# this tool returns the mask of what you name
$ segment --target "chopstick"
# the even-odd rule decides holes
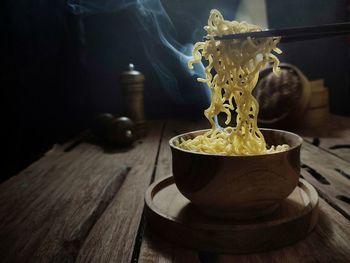
[[[303,27],[299,27],[280,29],[273,29],[256,32],[250,32],[234,34],[219,36],[214,36],[215,41],[216,40],[245,39],[249,37],[254,38],[279,37],[281,37],[281,42],[289,42],[306,40],[322,38],[327,37],[332,37],[342,35],[350,34],[350,22],[340,23],[328,24],[316,26]],[[206,37],[205,40],[209,40]]]

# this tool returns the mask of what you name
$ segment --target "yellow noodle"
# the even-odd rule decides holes
[[[205,68],[206,79],[198,78],[199,82],[207,83],[211,90],[211,105],[203,112],[213,128],[204,134],[188,140],[183,140],[177,144],[180,148],[193,151],[213,154],[232,155],[251,155],[269,153],[286,150],[290,146],[284,145],[272,146],[268,149],[264,138],[257,126],[257,118],[259,106],[252,92],[258,80],[260,70],[269,63],[273,63],[273,72],[279,73],[279,59],[271,52],[281,53],[280,49],[276,47],[280,38],[269,38],[238,40],[214,40],[213,36],[220,36],[229,34],[261,31],[261,27],[243,22],[225,20],[219,11],[214,9],[209,13],[208,26],[203,27],[207,32],[207,41],[196,43],[193,50],[193,59],[189,61],[188,66],[193,69],[193,63],[201,63],[203,57],[209,63]],[[216,126],[215,117],[220,113],[227,114],[226,125],[230,123],[233,109],[237,112],[236,122],[238,126],[220,129]],[[233,98],[236,105],[236,110],[233,105]]]

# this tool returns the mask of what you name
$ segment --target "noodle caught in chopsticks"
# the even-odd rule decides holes
[[[189,61],[188,66],[193,69],[193,63],[201,63],[203,57],[209,63],[205,68],[206,79],[198,78],[199,82],[207,83],[211,90],[211,103],[204,113],[212,127],[209,131],[192,139],[179,141],[178,146],[187,150],[212,154],[233,155],[252,155],[270,153],[287,150],[289,146],[284,144],[268,148],[264,138],[257,125],[257,118],[259,106],[252,92],[257,83],[260,71],[269,63],[273,63],[273,70],[277,75],[279,71],[279,60],[272,52],[279,54],[283,51],[276,47],[280,38],[269,38],[238,40],[214,40],[214,36],[220,36],[229,34],[261,31],[261,27],[243,22],[225,20],[218,10],[212,10],[208,20],[208,24],[205,28],[208,40],[196,43],[193,52],[193,59]],[[234,109],[237,114],[235,127],[218,128],[215,122],[215,118],[218,114],[223,113],[227,114],[226,125],[231,122],[231,113]],[[233,99],[236,105],[234,108]]]

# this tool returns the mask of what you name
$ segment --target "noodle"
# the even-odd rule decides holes
[[[237,33],[262,31],[261,27],[243,22],[225,20],[219,11],[214,9],[209,13],[208,26],[203,27],[207,32],[207,40],[203,42],[196,42],[193,51],[193,59],[188,62],[189,68],[193,68],[193,63],[201,63],[202,58],[208,61],[205,71],[206,79],[198,78],[199,82],[207,83],[211,90],[211,104],[204,112],[212,127],[209,131],[192,139],[178,141],[178,146],[187,150],[214,154],[231,155],[251,155],[269,153],[287,150],[289,145],[280,145],[267,148],[265,140],[257,125],[257,118],[259,105],[251,93],[257,83],[259,75],[259,71],[269,63],[273,62],[273,70],[276,75],[279,71],[279,59],[270,52],[274,51],[279,54],[283,51],[276,47],[280,38],[267,38],[239,40],[214,40],[213,36],[219,36]],[[231,121],[231,113],[234,109],[237,113],[236,122],[236,128],[228,127],[221,129],[215,124],[215,117],[220,113],[225,113],[227,117],[225,124],[228,125]],[[235,109],[233,100],[236,105]]]

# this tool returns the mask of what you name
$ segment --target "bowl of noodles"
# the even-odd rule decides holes
[[[183,140],[187,141],[206,134],[209,130],[203,130],[182,134],[172,138],[169,143],[172,151],[173,174],[176,185],[180,192],[205,214],[217,217],[228,217],[238,219],[250,219],[267,216],[274,212],[282,201],[289,196],[298,184],[300,171],[300,149],[303,139],[294,133],[273,129],[260,129],[268,146],[288,144],[288,149],[284,150],[254,155],[233,155],[215,154],[189,150],[179,146]]]
[[[199,82],[206,83],[211,92],[211,101],[209,107],[203,112],[211,125],[211,129],[191,132],[174,137],[169,141],[172,152],[173,164],[173,175],[177,186],[181,193],[205,213],[215,216],[224,217],[233,217],[241,219],[261,217],[270,214],[276,210],[280,202],[293,192],[298,183],[300,168],[300,148],[303,140],[297,135],[286,131],[267,129],[259,129],[257,123],[259,108],[259,104],[253,95],[253,91],[258,81],[260,72],[269,66],[276,75],[280,72],[279,61],[275,54],[282,52],[277,46],[281,38],[274,37],[220,40],[213,37],[231,34],[262,31],[261,27],[243,22],[225,20],[220,12],[214,9],[210,13],[208,25],[203,28],[207,31],[206,40],[195,44],[192,52],[193,57],[188,63],[189,69],[193,68],[193,64],[200,63],[205,59],[205,77],[197,78]],[[225,124],[229,125],[232,121],[233,111],[236,115],[235,126],[222,128],[217,123],[217,118],[220,113],[227,116]]]

